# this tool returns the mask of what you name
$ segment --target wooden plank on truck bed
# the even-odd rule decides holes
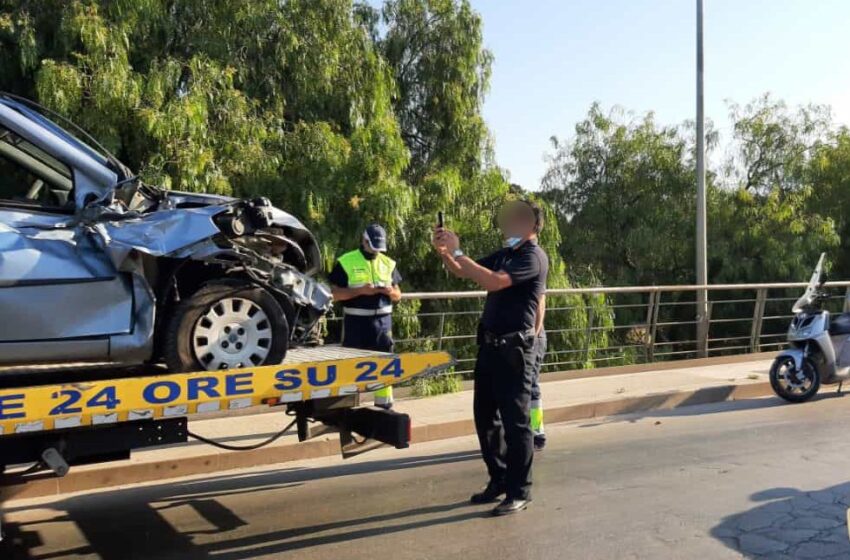
[[[395,354],[374,352],[330,346],[290,350],[283,364],[221,371],[150,375],[69,383],[6,388],[0,391],[0,435],[86,426],[239,409],[271,402],[286,403],[358,393],[396,384],[420,375],[442,371],[454,365],[451,356],[444,352],[406,353]]]

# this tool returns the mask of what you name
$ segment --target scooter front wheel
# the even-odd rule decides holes
[[[820,376],[813,362],[807,358],[803,359],[802,368],[798,368],[793,358],[789,356],[779,356],[773,363],[770,370],[770,383],[775,393],[780,397],[792,403],[799,403],[807,401],[818,392],[820,384]]]

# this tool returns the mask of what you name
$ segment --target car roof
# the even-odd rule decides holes
[[[48,118],[27,105],[0,92],[0,103],[17,112],[29,120],[51,132],[98,162],[107,167],[111,167],[108,158],[103,154],[82,141]]]

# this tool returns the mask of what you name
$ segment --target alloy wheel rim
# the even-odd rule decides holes
[[[257,366],[264,362],[270,351],[272,340],[271,324],[266,314],[258,304],[245,298],[232,297],[219,300],[210,306],[195,323],[192,333],[192,347],[196,358],[206,370],[221,370]]]
[[[789,358],[784,361],[779,365],[777,378],[783,389],[790,394],[803,394],[810,390],[814,382],[814,376],[807,373],[805,365],[801,369],[797,369],[794,360]]]

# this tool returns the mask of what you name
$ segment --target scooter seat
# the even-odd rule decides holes
[[[850,334],[850,313],[844,313],[832,316],[830,319],[829,330],[829,335],[846,335]]]

